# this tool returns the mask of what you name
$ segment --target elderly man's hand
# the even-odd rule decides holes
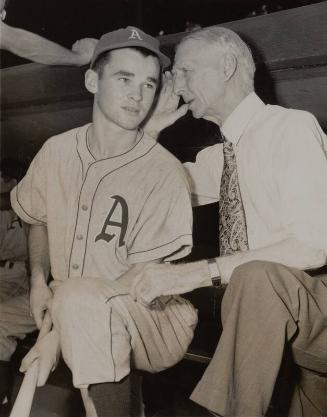
[[[84,65],[89,64],[92,58],[95,47],[98,41],[97,39],[91,38],[83,38],[85,39],[78,40],[74,43],[71,50],[80,56],[80,65]]]
[[[178,108],[180,97],[175,94],[173,90],[173,78],[170,72],[167,71],[163,76],[162,83],[162,88],[155,108],[149,119],[146,123],[144,127],[144,131],[156,140],[162,130],[176,122],[180,118],[186,114],[189,106],[186,104],[184,104]]]
[[[171,295],[182,294],[193,290],[196,288],[211,285],[211,280],[208,275],[208,270],[205,262],[195,262],[195,263],[172,265],[174,264],[163,264],[153,263],[145,264],[141,267],[132,268],[119,279],[131,282],[130,292],[134,299],[144,305],[149,306],[158,297],[164,295]]]
[[[56,330],[52,330],[51,332],[47,334],[40,340],[35,344],[24,358],[21,365],[20,370],[22,372],[26,372],[27,370],[35,360],[39,361],[38,369],[38,373],[37,386],[43,386],[46,382],[51,371],[54,370],[58,362],[60,353],[60,347],[59,336]]]

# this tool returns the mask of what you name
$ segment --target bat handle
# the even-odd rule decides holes
[[[49,311],[46,311],[46,312],[43,319],[42,325],[39,332],[38,336],[37,341],[41,340],[46,334],[48,334],[51,329],[52,325],[52,320]]]

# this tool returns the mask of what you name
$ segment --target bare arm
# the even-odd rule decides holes
[[[133,297],[141,303],[148,305],[156,298],[162,295],[169,295],[182,294],[198,288],[212,285],[207,262],[205,261],[198,261],[198,262],[174,265],[172,264],[149,264],[139,267],[135,270],[131,269],[127,274],[133,273],[134,277],[134,283],[131,290]],[[222,283],[228,283],[233,272],[236,267],[247,262],[258,260],[262,260],[280,263],[300,269],[308,269],[322,266],[326,261],[326,255],[324,251],[311,248],[295,239],[291,238],[265,248],[237,253],[231,256],[217,257],[216,260],[222,279]]]
[[[0,28],[1,33],[0,42],[0,47],[26,59],[39,63],[49,65],[72,65],[81,66],[89,63],[92,56],[96,40],[88,38],[81,40],[77,47],[75,45],[74,50],[67,49],[57,44],[38,35],[22,29],[11,27],[1,21]]]
[[[44,312],[49,309],[53,295],[47,284],[50,271],[50,265],[47,228],[45,225],[31,225],[29,231],[28,239],[30,264],[31,270],[31,310],[35,319],[38,328],[40,329],[43,321],[47,322],[47,329],[48,333],[39,337],[36,343],[24,358],[20,368],[20,372],[25,372],[35,360],[39,360],[37,372],[37,386],[43,386],[46,382],[51,371],[56,367],[60,354],[60,346],[59,335],[54,327],[50,332],[51,320],[50,314],[46,320]]]
[[[31,293],[30,297],[31,311],[39,329],[41,328],[44,313],[48,308],[48,304],[52,298],[52,293],[47,284],[50,270],[50,264],[48,242],[47,226],[43,225],[31,225],[29,230],[28,239],[29,255],[31,274]]]
[[[135,266],[125,273],[119,280],[125,281],[130,283],[129,290],[134,299],[144,305],[150,305],[153,300],[162,295],[172,295],[185,293],[201,287],[211,286],[212,284],[207,263],[206,261],[198,261],[198,262],[179,264],[170,264],[164,263],[158,264],[154,263],[140,264]]]

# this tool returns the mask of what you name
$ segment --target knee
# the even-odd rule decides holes
[[[230,280],[230,284],[235,285],[246,285],[247,287],[252,284],[257,287],[259,286],[266,285],[266,283],[271,281],[275,277],[280,275],[283,269],[286,269],[286,267],[282,265],[277,263],[259,260],[255,260],[246,263],[239,266],[234,270]]]
[[[70,278],[63,282],[56,290],[54,295],[52,304],[51,313],[53,317],[59,319],[64,316],[66,318],[73,315],[77,312],[82,309],[83,305],[86,301],[90,294],[89,293],[86,285],[83,278],[77,278],[73,277],[75,278]]]
[[[242,279],[253,279],[263,275],[263,272],[272,268],[273,263],[259,260],[255,260],[240,265],[234,269],[232,276],[232,278],[237,277],[242,277]]]

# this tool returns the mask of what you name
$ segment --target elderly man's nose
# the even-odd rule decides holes
[[[177,72],[174,76],[174,83],[173,85],[174,93],[178,95],[181,95],[185,88],[185,85],[184,78],[181,74],[177,74]]]

